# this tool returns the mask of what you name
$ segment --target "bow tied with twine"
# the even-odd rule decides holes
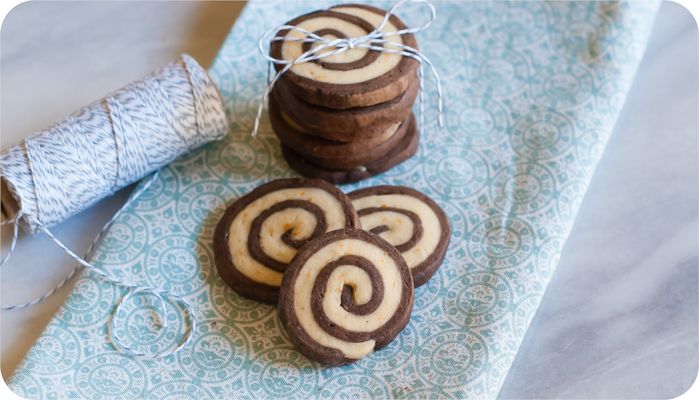
[[[416,60],[419,64],[418,74],[420,86],[420,125],[424,126],[423,66],[427,65],[434,78],[437,91],[438,123],[443,128],[443,97],[440,79],[437,70],[429,59],[417,49],[407,45],[387,40],[386,37],[417,33],[426,29],[431,25],[436,16],[436,11],[433,5],[427,0],[402,0],[394,5],[384,16],[381,22],[370,32],[364,36],[328,39],[294,25],[282,25],[266,31],[261,37],[258,43],[258,49],[260,53],[268,62],[268,76],[266,89],[259,103],[256,116],[251,134],[256,137],[258,131],[264,105],[277,81],[296,65],[318,60],[343,53],[356,48],[364,48],[368,50],[399,55]],[[391,16],[396,14],[396,10],[407,4],[423,4],[429,9],[429,19],[420,26],[387,32],[383,31]],[[272,57],[264,48],[266,43],[281,41],[311,43],[312,47],[293,60]],[[302,38],[292,38],[276,36],[279,31],[294,31],[304,34]],[[270,72],[275,64],[284,66],[270,78]]]

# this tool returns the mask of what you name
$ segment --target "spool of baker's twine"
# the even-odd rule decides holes
[[[256,136],[259,128],[264,106],[276,82],[296,65],[314,61],[344,53],[356,48],[364,48],[372,51],[395,54],[414,59],[419,63],[418,76],[420,91],[419,97],[420,117],[420,126],[424,126],[424,65],[428,67],[433,77],[437,92],[438,124],[440,128],[444,126],[443,119],[444,97],[438,72],[429,58],[418,49],[386,39],[387,37],[418,33],[429,28],[436,17],[436,8],[427,0],[401,0],[391,7],[382,20],[373,31],[363,36],[329,39],[299,27],[291,25],[282,25],[268,30],[261,37],[258,43],[258,49],[263,58],[268,61],[267,82],[266,89],[260,99],[251,135]],[[392,15],[396,15],[397,10],[409,4],[415,4],[427,7],[428,19],[421,25],[396,31],[384,32],[383,30]],[[311,48],[292,60],[272,57],[264,46],[273,41],[282,42],[286,41],[310,43]],[[303,37],[271,36],[282,30],[295,31],[302,33]],[[275,64],[284,66],[272,76],[271,72]]]
[[[89,262],[95,247],[121,213],[141,195],[155,180],[159,169],[179,156],[192,150],[207,142],[222,138],[228,130],[221,95],[205,70],[191,57],[183,54],[180,59],[82,109],[46,130],[32,135],[19,144],[4,151],[0,157],[3,180],[20,210],[2,225],[13,224],[13,237],[8,253],[0,263],[5,264],[15,249],[20,226],[29,233],[44,233],[79,264],[50,291],[31,301],[21,304],[1,306],[6,310],[26,308],[41,302],[53,294],[84,267],[106,280],[126,288],[126,294],[118,301],[107,325],[108,338],[118,350],[134,356],[149,358],[160,358],[174,354],[188,344],[197,325],[192,307],[184,298],[156,288],[132,283],[114,277],[107,271]],[[161,313],[162,329],[168,329],[165,298],[169,299],[185,314],[186,326],[180,341],[168,349],[155,353],[140,352],[130,347],[119,337],[115,328],[122,306],[137,293],[149,293],[155,296]],[[50,227],[87,208],[99,200],[151,173],[153,173],[105,225],[83,257],[76,254],[51,233]]]

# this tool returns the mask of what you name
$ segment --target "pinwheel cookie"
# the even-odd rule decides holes
[[[337,184],[356,182],[384,172],[413,156],[417,152],[419,144],[419,135],[414,114],[403,124],[407,124],[405,136],[391,149],[376,159],[353,168],[333,168],[323,167],[298,153],[286,145],[282,144],[282,153],[290,167],[302,175],[308,177],[322,179]],[[323,164],[328,166],[327,162]]]
[[[416,287],[426,283],[442,263],[450,238],[451,231],[446,214],[436,202],[424,194],[414,189],[406,187],[385,185],[366,188],[348,193],[359,216],[362,228],[380,236],[396,247],[405,259],[411,271]]]
[[[358,217],[346,195],[332,185],[322,180],[294,179],[280,179],[265,184],[238,199],[225,212],[215,229],[214,242],[216,266],[219,274],[225,282],[239,294],[255,300],[272,303],[276,302],[283,273],[299,248],[309,241],[329,231],[358,227]]]
[[[391,52],[376,51],[358,47],[341,54],[329,56],[316,61],[297,64],[289,72],[284,75],[282,84],[298,97],[309,103],[336,109],[344,109],[369,106],[389,101],[406,91],[415,78],[419,64],[416,60]],[[369,35],[383,21],[386,11],[368,5],[346,4],[305,14],[286,23],[327,39],[354,38]],[[285,41],[272,41],[269,54],[276,59],[294,60],[312,48],[322,44],[294,41],[307,36],[299,30],[282,29],[275,36],[285,38]],[[383,44],[375,42],[376,46],[395,50],[399,48],[394,44],[411,46],[417,50],[417,43],[413,34],[384,36],[387,43]],[[407,29],[406,25],[396,15],[392,15],[380,31],[387,33]],[[277,70],[283,69],[283,65],[276,64]]]
[[[387,242],[376,235],[361,230],[346,229],[326,234],[310,242],[302,248],[289,266],[283,277],[278,306],[280,319],[289,337],[299,351],[308,357],[328,365],[340,365],[353,362],[383,347],[393,340],[408,323],[413,305],[413,284],[409,269],[400,253]]]

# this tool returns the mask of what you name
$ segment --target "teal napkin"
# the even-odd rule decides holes
[[[259,97],[264,89],[266,67],[256,49],[260,33],[295,16],[329,4],[253,1],[245,8],[210,70],[224,97],[232,132],[224,141],[206,146],[163,169],[156,183],[122,215],[101,244],[95,256],[97,263],[117,276],[182,295],[195,305],[198,324],[192,343],[176,355],[155,361],[129,357],[115,350],[106,339],[106,322],[123,290],[88,272],[82,274],[72,293],[12,377],[9,387],[27,398],[274,398],[455,398],[496,396],[547,286],[592,175],[625,100],[648,38],[658,3],[574,2],[459,3],[434,2],[439,16],[431,29],[417,35],[421,47],[439,70],[446,93],[446,128],[437,128],[434,91],[428,84],[425,119],[418,155],[387,173],[343,189],[380,184],[408,185],[430,194],[447,212],[454,232],[444,265],[428,284],[416,290],[414,311],[409,325],[390,346],[353,365],[326,369],[296,352],[281,328],[275,308],[240,298],[215,273],[211,242],[214,227],[225,206],[258,185],[274,178],[294,176],[283,160],[266,118],[256,140],[249,136]],[[180,340],[184,320],[172,303],[167,310],[168,329],[160,330],[152,296],[139,295],[124,308],[118,334],[136,350],[157,352]],[[399,15],[413,26],[425,17],[421,8],[405,7]]]

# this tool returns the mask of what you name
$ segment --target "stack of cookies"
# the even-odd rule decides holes
[[[414,155],[417,151],[419,134],[412,108],[419,90],[417,74],[419,63],[414,59],[396,54],[363,48],[354,48],[314,61],[296,64],[276,82],[269,100],[269,114],[272,128],[281,142],[283,156],[292,168],[305,177],[318,178],[334,183],[346,183],[358,181],[385,171]],[[316,11],[291,20],[287,24],[313,33],[328,40],[365,36],[381,24],[386,12],[375,7],[353,4],[336,6],[326,10]],[[282,41],[272,41],[270,52],[273,58],[293,61],[313,47],[323,44],[292,40],[303,39],[306,35],[297,29],[277,31],[276,37],[286,39]],[[385,36],[388,41],[417,48],[415,37],[411,34]],[[406,29],[406,25],[393,14],[382,29],[383,33]],[[388,43],[374,45],[388,49],[397,48]],[[276,65],[278,72],[284,65]]]

